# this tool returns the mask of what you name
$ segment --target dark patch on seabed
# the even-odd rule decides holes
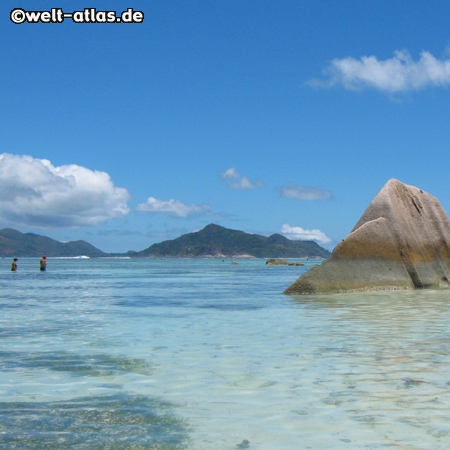
[[[113,376],[130,372],[150,375],[153,370],[151,365],[148,361],[141,359],[133,359],[118,355],[96,354],[85,355],[68,352],[42,352],[38,353],[16,352],[0,352],[0,370],[8,370],[20,368],[38,369],[42,369],[60,372],[67,372],[74,376]]]
[[[239,304],[233,303],[235,304],[209,304],[198,306],[199,309],[215,309],[223,311],[232,311],[237,310],[235,311],[257,310],[265,308],[265,306],[244,304]]]
[[[190,429],[186,421],[177,417],[174,412],[176,405],[152,397],[127,395],[118,395],[76,398],[68,401],[50,402],[0,402],[0,448],[11,450],[67,450],[179,450],[188,448]]]
[[[170,299],[169,302],[167,298],[161,297],[156,297],[144,296],[140,297],[134,296],[133,298],[127,299],[122,299],[116,302],[115,301],[115,305],[123,307],[162,307],[160,306],[169,307],[181,307],[190,306],[190,302],[185,301]]]

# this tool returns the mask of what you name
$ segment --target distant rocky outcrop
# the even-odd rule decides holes
[[[406,185],[392,178],[381,190],[369,205],[347,238],[337,245],[330,258],[321,265],[313,268],[304,274],[286,290],[284,294],[302,294],[370,290],[420,288],[445,286],[449,284],[450,276],[450,223],[446,213],[437,199],[431,195],[415,187]]]
[[[266,265],[278,265],[297,266],[304,266],[304,264],[300,262],[289,262],[285,260],[277,258],[275,259],[269,259],[266,261]]]

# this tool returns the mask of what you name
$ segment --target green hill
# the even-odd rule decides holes
[[[24,234],[16,230],[7,228],[0,230],[0,256],[8,257],[9,256],[30,256],[30,257],[46,255],[56,257],[87,256],[91,257],[106,256],[106,254],[90,244],[82,240],[63,243],[44,236],[31,233]]]
[[[127,255],[143,257],[154,256],[185,257],[216,256],[224,256],[229,257],[239,255],[246,255],[271,258],[282,257],[293,258],[316,257],[326,258],[331,254],[313,241],[292,241],[279,234],[274,234],[268,237],[247,233],[240,231],[228,229],[214,224],[210,224],[200,231],[183,235],[173,240],[169,240],[154,244],[146,249],[139,252],[128,252]]]

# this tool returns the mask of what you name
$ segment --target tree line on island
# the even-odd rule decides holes
[[[30,257],[39,256],[44,253],[51,257],[73,257],[77,256],[100,257],[116,256],[143,257],[227,257],[246,256],[262,258],[275,258],[279,257],[292,258],[327,258],[331,253],[313,241],[293,241],[279,234],[274,234],[268,237],[236,230],[232,230],[215,224],[211,224],[196,232],[186,234],[172,240],[167,240],[153,245],[141,251],[130,251],[126,253],[105,253],[85,241],[60,242],[45,236],[41,236],[33,233],[23,233],[9,228],[0,230],[0,256],[5,257],[17,256]]]

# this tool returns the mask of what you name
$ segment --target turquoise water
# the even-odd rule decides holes
[[[20,259],[18,273],[9,272],[11,260],[0,260],[0,440],[0,449],[114,449],[262,449],[421,449],[434,450],[450,448],[450,291],[430,290],[292,297],[281,294],[306,268],[265,266],[265,260],[238,260],[239,265],[231,265],[229,260],[139,260],[105,259],[74,260],[49,258],[47,273],[38,272],[38,259]]]

